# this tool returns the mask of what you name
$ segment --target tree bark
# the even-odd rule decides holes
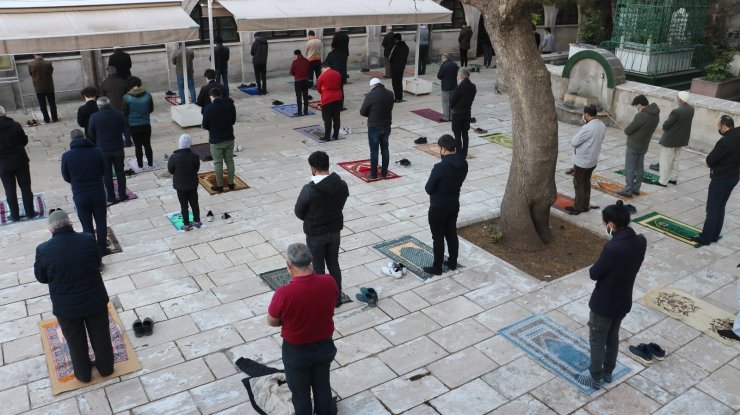
[[[491,36],[497,55],[497,63],[504,76],[510,99],[513,133],[513,157],[501,209],[501,229],[503,236],[502,242],[513,248],[532,251],[543,249],[545,244],[551,240],[552,235],[549,225],[550,207],[556,198],[556,188],[554,178],[558,147],[558,127],[549,73],[540,57],[532,33],[528,0],[461,0],[481,10],[484,17],[486,28]]]

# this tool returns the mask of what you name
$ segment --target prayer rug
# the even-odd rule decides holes
[[[259,92],[257,87],[246,87],[242,88],[237,88],[241,91],[249,95],[257,95],[258,93]]]
[[[380,71],[372,70],[373,71],[362,72],[363,74],[372,78],[377,78],[381,79],[381,80],[385,78],[385,73]]]
[[[659,183],[659,180],[660,176],[650,172],[646,171],[644,173],[642,182],[648,184],[654,184]],[[625,174],[625,170],[621,169],[616,171],[616,173],[621,175],[624,176]]]
[[[435,276],[434,275],[424,272],[422,267],[429,267],[433,265],[433,249],[428,245],[411,236],[406,235],[401,237],[374,245],[373,247],[381,253],[390,258],[394,262],[403,264],[407,269],[423,281],[425,281]],[[448,266],[443,266],[443,272],[449,271]],[[458,269],[464,267],[458,263]]]
[[[373,180],[366,176],[366,175],[371,173],[370,159],[360,160],[338,163],[338,165],[360,179],[367,183],[376,181],[393,179],[402,177],[388,169],[386,179],[381,178],[380,171],[381,173],[381,166],[377,166],[377,179]]]
[[[309,107],[319,111],[321,111],[321,102],[320,100],[316,100],[314,101],[309,101]]]
[[[176,211],[178,212],[173,212],[166,215],[166,217],[175,228],[178,231],[184,231],[184,224],[182,215],[180,211]],[[192,212],[189,212],[189,223],[193,223],[194,220]]]
[[[211,195],[219,193],[211,190],[211,186],[216,186],[216,176],[214,170],[209,172],[199,173],[198,176],[200,185]],[[234,183],[235,187],[233,191],[228,188],[227,181],[228,173],[224,170],[223,175],[224,192],[237,191],[251,188],[245,182],[235,174],[234,177]]]
[[[439,120],[442,118],[442,114],[434,110],[427,108],[424,109],[414,110],[410,112],[430,120],[439,123],[444,122]]]
[[[560,211],[565,213],[569,213],[565,208],[569,206],[573,206],[574,202],[574,198],[568,195],[563,194],[558,191],[556,200],[553,204],[552,207]],[[589,205],[590,210],[599,209],[599,207],[595,205]]]
[[[122,248],[113,231],[111,227],[107,227],[107,239],[106,244],[111,254],[119,253],[123,252]]]
[[[127,187],[126,190],[126,195],[128,196],[129,200],[137,199],[139,197],[134,193]],[[119,194],[118,191],[118,183],[116,179],[114,178],[113,182],[114,188],[114,194],[115,194],[117,198],[117,202],[120,202],[120,199],[118,199]],[[107,201],[107,206],[110,206],[114,204],[113,202]]]
[[[490,134],[484,135],[479,136],[493,143],[509,148],[513,148],[513,140],[511,136],[501,133],[494,133]]]
[[[310,126],[295,128],[294,130],[300,133],[318,143],[325,143],[319,140],[324,136],[324,129],[323,125],[310,125]],[[338,139],[341,140],[347,137],[339,134]]]
[[[624,189],[624,184],[618,183],[612,180],[606,178],[597,174],[592,174],[591,181],[591,185],[592,189],[598,190],[602,192],[621,199],[626,199],[617,193]],[[639,195],[633,195],[632,198],[636,198],[644,196],[648,194],[647,192],[641,191]]]
[[[440,150],[439,146],[435,143],[426,143],[428,144],[416,145],[415,148],[421,151],[436,157],[436,158],[440,158],[439,150]],[[469,154],[466,157],[467,160],[475,158],[475,157]]]
[[[92,368],[92,382],[84,383],[75,378],[68,346],[56,319],[45,320],[38,323],[50,378],[53,395],[81,388],[113,378],[137,371],[142,367],[127,336],[120,319],[113,305],[109,301],[108,306],[111,339],[114,353],[114,372],[105,378],[100,376],[96,368]],[[91,362],[95,360],[94,353],[88,342]]]
[[[210,151],[210,147],[209,143],[201,143],[199,144],[195,144],[191,145],[191,151],[199,156],[201,161],[212,161],[213,159]]]
[[[291,276],[287,268],[282,268],[266,272],[259,274],[259,276],[274,292],[278,288],[287,284],[290,280]],[[349,303],[353,301],[343,292],[341,292],[341,304]]]
[[[43,193],[39,193],[33,195],[34,203],[34,210],[39,214],[32,220],[42,219],[48,216],[48,211]],[[2,200],[0,203],[0,225],[6,225],[14,222],[11,222],[11,216],[9,207],[6,200]],[[26,214],[21,195],[18,193],[19,217],[24,218]]]
[[[727,345],[736,344],[733,340],[726,339],[720,336],[716,331],[726,329],[731,330],[736,316],[730,312],[715,306],[678,289],[666,287],[653,289],[644,295],[643,300],[646,305],[688,325]]]
[[[172,105],[179,105],[180,100],[179,96],[175,95],[171,96],[166,96],[164,97],[165,101]]]
[[[298,112],[297,104],[284,104],[286,105],[273,106],[272,108],[276,111],[288,117],[292,118],[296,118],[300,117],[294,114]],[[316,114],[310,111],[305,115],[313,115]]]
[[[691,238],[701,235],[701,230],[692,226],[667,217],[656,212],[652,212],[648,214],[631,220],[633,222],[654,230],[695,247],[699,247],[700,244],[691,240]]]
[[[148,164],[148,160],[145,155],[143,158],[143,168],[139,168],[137,162],[136,157],[127,157],[125,161],[126,166],[132,170],[137,174],[144,172],[160,170],[165,168],[166,164],[159,160],[154,160],[151,167]]]
[[[524,351],[540,364],[544,366],[553,373],[571,384],[586,395],[590,394],[596,390],[579,384],[576,380],[579,374],[587,372],[590,365],[590,347],[588,341],[576,335],[547,317],[537,314],[523,319],[499,330],[498,332]],[[613,374],[613,380],[617,379],[630,371],[628,367],[618,361]]]

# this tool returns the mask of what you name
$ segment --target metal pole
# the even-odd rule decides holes
[[[414,78],[417,79],[418,77],[419,62],[420,54],[420,43],[421,25],[417,25],[416,37],[415,52],[415,59]]]
[[[186,46],[184,40],[181,44],[181,54],[183,75],[184,89],[184,98],[183,102],[186,104],[190,104],[191,100],[190,92],[189,88],[188,67],[187,61]]]
[[[209,32],[210,54],[210,58],[211,64],[215,69],[214,39],[213,16],[213,0],[208,0],[208,16]]]

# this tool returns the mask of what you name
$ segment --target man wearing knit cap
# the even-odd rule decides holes
[[[101,151],[91,142],[85,138],[84,133],[78,129],[73,129],[71,133],[70,149],[61,156],[61,172],[64,180],[72,185],[73,199],[79,220],[84,232],[95,235],[99,249],[102,255],[106,255],[110,252],[107,247],[107,213],[106,194],[103,180],[105,165]]]
[[[91,382],[92,363],[89,356],[88,337],[95,356],[95,366],[101,376],[110,376],[114,371],[113,352],[109,328],[108,295],[100,273],[101,260],[98,248],[91,234],[75,232],[66,212],[58,208],[49,215],[49,230],[52,234],[51,239],[37,246],[34,267],[34,273],[37,280],[44,284],[48,284],[53,313],[57,318],[68,347],[75,377],[82,382]]]
[[[200,228],[201,224],[197,190],[198,186],[198,172],[200,165],[199,157],[191,151],[191,136],[187,134],[182,134],[179,139],[179,149],[172,154],[168,161],[168,172],[173,175],[173,187],[176,191],[180,205],[185,231],[191,231],[193,227]],[[190,222],[188,205],[192,209],[193,217],[193,223]]]
[[[372,78],[369,83],[371,90],[365,97],[364,101],[360,110],[360,115],[368,118],[368,137],[370,149],[371,170],[367,177],[371,180],[378,180],[378,150],[379,146],[382,156],[382,162],[380,174],[381,178],[386,178],[389,164],[389,136],[391,131],[392,115],[394,103],[394,93],[386,89],[379,78]]]
[[[694,114],[694,108],[687,103],[690,97],[689,91],[680,91],[677,97],[677,104],[676,108],[672,110],[669,116],[663,124],[663,134],[659,142],[661,146],[660,160],[659,167],[660,177],[658,185],[663,187],[667,187],[669,183],[676,185],[677,181],[679,164],[679,159],[682,148],[688,145],[690,137],[692,122]]]

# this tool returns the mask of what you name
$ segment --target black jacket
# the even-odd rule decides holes
[[[0,117],[0,171],[17,169],[29,163],[29,159],[25,149],[28,142],[28,138],[20,124],[7,116]]]
[[[200,89],[196,101],[196,105],[201,106],[201,114],[203,114],[205,108],[211,103],[210,98],[210,90],[214,88],[219,88],[221,91],[223,97],[227,97],[228,95],[227,91],[224,85],[217,83],[213,80],[204,85]]]
[[[268,57],[268,42],[266,38],[262,37],[256,37],[252,44],[250,53],[252,57],[253,65],[266,65]]]
[[[204,109],[203,114],[202,127],[209,131],[209,143],[214,144],[235,140],[233,126],[236,121],[236,112],[233,102],[225,98],[221,97],[216,99]]]
[[[366,95],[360,110],[360,116],[368,117],[367,126],[372,127],[385,126],[390,127],[392,120],[392,114],[394,103],[394,93],[385,88],[383,84],[378,84]]]
[[[454,90],[450,98],[451,119],[456,120],[465,120],[471,118],[471,109],[477,90],[475,85],[468,79],[464,79]]]
[[[430,195],[430,210],[435,209],[455,210],[459,209],[459,200],[460,190],[468,171],[468,166],[467,162],[463,156],[459,154],[449,154],[442,157],[441,161],[434,166],[425,187],[426,192]]]
[[[392,72],[404,72],[407,62],[409,53],[409,49],[406,43],[402,40],[394,46],[388,59],[389,59]]]
[[[441,64],[438,72],[437,77],[441,82],[441,91],[452,91],[456,88],[457,84],[457,78],[459,67],[453,60],[449,59]]]
[[[91,194],[100,193],[104,195],[103,179],[105,168],[102,153],[95,145],[86,139],[82,138],[71,141],[69,150],[62,155],[61,162],[61,172],[64,180],[72,185],[73,194]]]
[[[706,162],[710,169],[710,178],[715,179],[734,178],[740,176],[740,126],[726,132],[706,158]]]
[[[228,63],[230,56],[230,51],[228,47],[223,45],[216,45],[214,49],[215,60],[214,65],[214,69],[217,71],[228,70]]]
[[[644,258],[646,250],[646,240],[644,236],[636,234],[633,229],[629,227],[614,234],[613,238],[605,245],[598,259],[589,270],[590,278],[597,281],[589,302],[590,309],[598,315],[610,318],[623,318],[631,310],[633,285]]]
[[[690,140],[691,130],[694,113],[694,108],[688,104],[683,104],[672,110],[668,117],[664,122],[662,126],[663,134],[659,142],[660,146],[672,148],[687,146]]]
[[[108,303],[108,295],[99,270],[101,260],[99,250],[92,234],[74,232],[71,226],[56,231],[50,240],[37,246],[34,267],[35,278],[40,282],[49,285],[49,291],[54,315],[61,318],[80,318],[105,311]]]
[[[394,40],[395,33],[391,31],[391,32],[387,33],[384,37],[381,44],[383,48],[383,53],[384,57],[388,58],[389,57],[394,45],[395,45]]]
[[[108,62],[108,66],[112,66],[116,68],[117,76],[123,80],[127,80],[131,76],[131,72],[132,62],[129,54],[121,50],[120,50],[113,53],[109,58]]]
[[[123,97],[128,91],[127,82],[115,75],[110,75],[101,83],[100,88],[101,96],[107,96],[110,100],[111,107],[116,110],[121,111],[123,104]]]
[[[309,236],[315,236],[330,232],[336,232],[343,229],[343,215],[342,210],[349,195],[348,186],[337,173],[332,173],[317,184],[312,181],[303,187],[297,200],[294,211],[297,217],[302,220],[304,233]]]
[[[473,34],[472,28],[468,26],[464,26],[466,27],[461,28],[458,38],[459,48],[463,50],[470,50],[470,44]]]
[[[324,63],[328,63],[331,69],[335,70],[341,74],[344,82],[348,78],[347,73],[347,62],[348,58],[344,51],[336,49],[328,53]]]
[[[84,128],[85,135],[89,140],[90,138],[88,131],[88,125],[90,116],[98,111],[98,107],[95,100],[90,100],[83,105],[78,108],[77,117],[77,122],[79,126]]]
[[[190,148],[179,149],[173,152],[169,159],[167,168],[169,173],[173,175],[173,188],[176,190],[197,190],[198,184],[198,173],[200,165],[200,160],[198,155],[192,152]]]
[[[345,55],[349,56],[349,39],[348,32],[343,30],[335,33],[332,40],[331,45],[335,46],[336,50],[342,51]]]
[[[122,136],[124,129],[124,121],[123,114],[108,107],[104,107],[90,117],[88,125],[88,131],[90,135],[90,139],[95,142],[99,149],[104,152],[110,152],[123,149],[123,140]]]

